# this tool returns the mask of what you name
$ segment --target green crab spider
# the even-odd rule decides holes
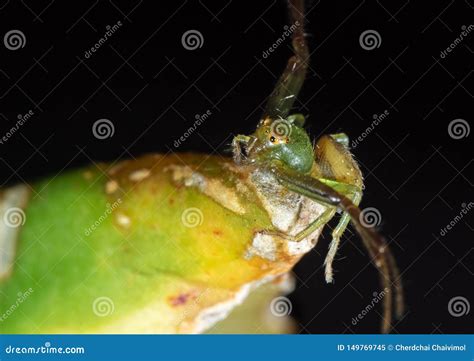
[[[303,128],[305,120],[302,114],[289,114],[304,81],[309,61],[309,53],[302,25],[293,32],[292,44],[294,52],[268,101],[264,114],[255,131],[250,135],[237,135],[233,140],[233,157],[236,164],[253,164],[267,169],[273,173],[279,184],[291,191],[328,206],[327,210],[296,235],[292,236],[276,231],[267,232],[294,241],[300,241],[325,224],[335,215],[337,210],[343,212],[339,222],[332,232],[332,239],[325,261],[325,278],[328,283],[334,282],[333,269],[333,261],[340,244],[341,238],[349,223],[353,224],[381,275],[381,284],[384,289],[395,290],[395,311],[398,318],[402,315],[404,306],[401,278],[393,257],[383,237],[369,227],[365,227],[360,220],[361,212],[358,206],[362,198],[363,178],[357,163],[349,151],[349,137],[343,133],[322,136],[316,143],[314,149],[307,133]],[[289,4],[292,23],[304,24],[304,0],[291,0]],[[385,297],[382,330],[385,334],[390,331],[392,312],[392,297]]]

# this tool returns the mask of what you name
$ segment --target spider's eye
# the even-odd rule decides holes
[[[273,144],[276,140],[274,136],[271,136],[270,139],[270,140]]]
[[[286,144],[288,144],[290,140],[289,137],[285,137],[287,138],[285,140]]]

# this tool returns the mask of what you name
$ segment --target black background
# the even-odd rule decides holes
[[[0,127],[2,136],[15,124],[18,114],[35,113],[1,148],[1,185],[29,181],[98,160],[105,161],[134,157],[147,152],[197,151],[227,155],[232,135],[252,132],[260,116],[266,99],[292,52],[287,42],[265,59],[261,54],[281,36],[288,18],[284,1],[253,1],[121,2],[115,1],[80,2],[0,1],[0,34],[16,28],[25,34],[25,47],[12,51],[0,44]],[[472,135],[456,140],[448,134],[448,124],[457,118],[472,123],[472,52],[472,33],[444,58],[439,55],[460,35],[462,26],[473,22],[473,3],[467,0],[446,2],[334,1],[313,1],[307,4],[306,30],[311,50],[311,69],[295,110],[308,115],[308,128],[312,137],[344,131],[354,140],[371,124],[373,114],[390,113],[353,151],[365,175],[366,191],[361,207],[376,207],[383,217],[380,228],[391,244],[404,278],[408,312],[392,331],[403,333],[450,333],[473,332],[469,316],[453,317],[448,311],[448,301],[460,295],[472,302],[472,213],[468,215],[443,237],[440,232],[472,199]],[[330,233],[296,266],[297,290],[290,296],[301,333],[377,333],[380,309],[370,312],[356,327],[350,322],[371,300],[378,287],[377,275],[356,235],[347,231],[335,263],[336,284],[325,285],[322,266]],[[97,42],[107,27],[120,21],[124,25],[88,60],[83,53]],[[112,138],[97,140],[91,132],[94,122],[103,118],[113,121],[115,132]],[[213,113],[177,150],[173,144],[194,121],[195,116],[209,110]],[[180,41],[184,31],[197,29],[204,38],[201,48],[187,51]],[[369,51],[359,45],[359,35],[370,28],[381,34],[381,46]]]

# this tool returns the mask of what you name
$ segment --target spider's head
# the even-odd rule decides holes
[[[285,119],[274,119],[266,118],[261,120],[254,133],[247,137],[235,137],[240,145],[234,148],[234,158],[239,159],[242,154],[246,162],[268,164],[273,162],[282,164],[292,170],[303,173],[308,173],[311,169],[314,159],[314,155],[312,145],[307,133],[303,128],[304,118],[301,114],[291,115]]]

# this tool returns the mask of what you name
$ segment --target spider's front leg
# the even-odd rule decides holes
[[[351,219],[349,214],[347,212],[343,212],[341,217],[338,223],[332,232],[332,238],[326,258],[324,262],[325,266],[325,278],[327,283],[331,283],[334,281],[332,265],[340,243],[341,238],[347,227]],[[346,197],[357,207],[358,207],[362,197],[362,193],[360,189],[353,185],[322,178],[318,180],[329,186],[337,191],[337,192]]]
[[[390,251],[383,237],[373,230],[362,225],[360,221],[361,211],[351,200],[334,189],[322,181],[305,174],[290,172],[279,167],[273,167],[271,170],[275,175],[279,183],[286,188],[294,192],[309,198],[315,201],[323,203],[336,208],[346,213],[360,236],[364,244],[380,274],[381,285],[383,289],[388,289],[389,295],[384,298],[384,313],[382,321],[382,331],[387,334],[390,330],[392,317],[393,299],[396,301],[396,314],[399,318],[403,312],[403,296],[400,276]],[[391,296],[394,290],[395,295]]]
[[[236,164],[241,164],[242,162],[243,151],[248,147],[251,140],[251,136],[242,135],[238,135],[233,138],[232,145],[232,147],[233,159]]]
[[[323,226],[332,219],[337,210],[335,207],[329,206],[321,215],[314,220],[305,228],[299,232],[295,236],[278,230],[264,230],[260,232],[267,235],[276,236],[280,238],[284,239],[288,241],[297,242],[301,241],[310,235],[318,229]]]
[[[338,223],[332,232],[332,239],[324,262],[325,266],[325,278],[327,283],[331,283],[334,281],[333,272],[333,262],[339,246],[341,238],[347,227],[350,221],[350,215],[344,211]],[[329,207],[318,217],[314,220],[304,229],[295,235],[290,235],[280,231],[266,231],[263,233],[277,236],[286,240],[298,242],[309,236],[319,228],[323,226],[331,220],[337,211],[337,207],[329,205],[323,200],[320,201]],[[356,187],[350,184],[343,183],[327,179],[318,179],[323,183],[338,191],[337,192],[346,197],[356,206],[358,206],[362,197],[362,192]]]

